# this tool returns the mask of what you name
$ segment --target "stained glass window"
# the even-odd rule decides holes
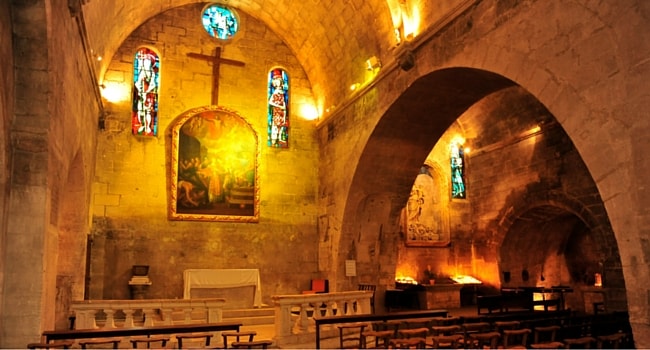
[[[132,134],[137,135],[156,136],[158,127],[158,99],[159,75],[160,67],[159,56],[152,50],[148,48],[140,48],[136,53],[134,57],[133,85],[132,102]]]
[[[268,123],[268,137],[267,142],[269,147],[284,148],[288,148],[289,111],[289,83],[287,73],[283,69],[277,68],[269,71],[268,84],[268,113],[267,117]]]
[[[210,36],[223,40],[230,39],[235,35],[238,30],[238,21],[234,11],[221,5],[214,4],[208,6],[203,10],[202,21],[203,26]]]
[[[463,146],[455,142],[452,141],[450,149],[451,174],[452,190],[452,198],[458,199],[462,199],[466,198],[465,173],[464,151]]]

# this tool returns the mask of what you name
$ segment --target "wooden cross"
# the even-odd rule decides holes
[[[221,47],[217,47],[216,51],[214,56],[212,56],[196,53],[188,53],[187,55],[190,57],[199,59],[207,61],[213,65],[213,73],[212,99],[211,101],[212,105],[218,105],[218,91],[220,68],[220,64],[227,64],[237,66],[245,66],[244,62],[222,58],[221,57]]]

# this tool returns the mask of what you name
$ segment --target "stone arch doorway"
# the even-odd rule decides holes
[[[450,68],[433,72],[418,79],[388,108],[372,132],[361,154],[351,184],[342,223],[338,265],[338,271],[342,271],[343,260],[356,258],[358,251],[364,251],[365,247],[349,244],[359,237],[369,234],[370,226],[360,221],[358,209],[363,201],[372,196],[381,193],[384,201],[381,212],[365,213],[364,217],[382,221],[381,236],[385,241],[373,262],[380,270],[371,272],[360,269],[359,280],[370,279],[377,281],[385,288],[390,288],[394,282],[401,231],[399,225],[399,215],[407,200],[417,170],[452,123],[472,108],[488,98],[512,88],[523,89],[502,76],[482,70],[467,68]],[[467,259],[469,255],[465,253],[477,247],[481,267],[493,268],[496,276],[499,246],[496,240],[502,223],[493,219],[486,225],[466,230],[461,238],[452,239],[452,249],[443,253],[467,266],[475,264]],[[598,215],[605,220],[597,225],[591,225],[593,231],[608,231],[607,240],[597,243],[617,246],[603,206],[599,201]],[[505,200],[528,200],[527,189],[515,185]],[[536,181],[531,188],[544,187],[543,196],[550,197],[549,188],[558,184]],[[545,108],[535,107],[531,116],[540,111],[548,114],[557,129],[561,129]],[[485,232],[488,237],[478,241],[473,240],[472,235],[477,231]],[[543,151],[543,146],[532,149],[531,158]],[[347,281],[338,280],[342,289],[354,287],[345,285]],[[505,205],[503,209],[494,208],[495,212],[509,213]],[[542,104],[526,91],[527,97],[536,101],[536,105]],[[382,293],[378,290],[378,304],[382,303]],[[578,249],[579,243],[573,242],[573,249]],[[567,134],[560,134],[561,138],[568,140]],[[588,185],[586,191],[591,191],[592,187]],[[584,234],[578,237],[589,237]],[[581,212],[578,207],[575,212]]]
[[[505,219],[503,238],[499,247],[499,266],[502,287],[540,287],[567,286],[572,288],[573,292],[566,295],[566,307],[579,311],[589,313],[593,312],[591,303],[596,299],[601,300],[605,295],[608,311],[627,311],[625,288],[618,249],[609,224],[594,217],[590,210],[576,201],[556,196],[551,199],[532,199],[533,203],[521,206]],[[526,280],[521,279],[525,271],[530,278]],[[503,280],[506,273],[511,276],[509,281]],[[598,281],[601,286],[595,287]]]
[[[352,179],[342,219],[341,236],[336,271],[344,271],[344,262],[356,253],[351,248],[363,251],[365,247],[353,246],[349,244],[362,234],[367,234],[364,224],[359,221],[358,210],[362,202],[372,195],[383,193],[383,198],[390,200],[380,213],[367,213],[365,217],[372,217],[383,222],[381,236],[385,242],[399,242],[400,230],[400,215],[406,203],[418,171],[438,140],[458,117],[475,103],[491,93],[515,85],[513,82],[499,75],[487,71],[468,68],[450,68],[436,71],[418,79],[388,108],[373,130],[362,152]],[[394,282],[396,263],[396,245],[383,243],[382,248],[372,262],[381,268],[374,276],[359,269],[359,280],[368,279],[379,281],[377,305],[383,302],[382,290]],[[337,277],[338,291],[354,287],[344,277],[342,272]]]

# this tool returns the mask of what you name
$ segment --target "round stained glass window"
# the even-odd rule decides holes
[[[208,6],[203,10],[202,21],[203,26],[208,33],[213,37],[224,40],[230,39],[238,32],[238,21],[236,15],[233,10],[230,9],[221,5],[214,4]]]

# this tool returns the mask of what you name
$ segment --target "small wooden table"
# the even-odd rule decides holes
[[[239,322],[219,322],[217,323],[192,324],[140,327],[105,329],[60,330],[50,331],[44,331],[42,334],[45,344],[51,341],[96,338],[106,338],[136,336],[145,336],[149,337],[153,335],[185,333],[204,332],[238,331],[243,324]]]

